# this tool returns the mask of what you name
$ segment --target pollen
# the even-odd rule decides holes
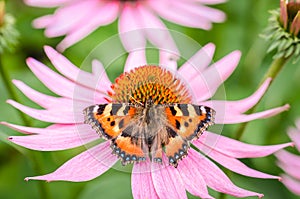
[[[146,65],[134,69],[127,73],[128,72],[123,73],[116,79],[114,84],[111,87],[113,92],[109,93],[113,102],[123,103],[144,104],[151,100],[155,104],[187,103],[191,103],[191,98],[189,92],[187,88],[180,79],[176,77],[173,73],[161,67],[157,66],[150,65]]]

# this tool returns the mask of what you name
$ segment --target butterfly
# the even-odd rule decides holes
[[[178,167],[178,161],[185,157],[187,154],[191,141],[198,139],[201,135],[209,126],[214,124],[215,111],[211,108],[203,105],[185,104],[156,104],[149,100],[145,104],[137,103],[111,103],[94,105],[84,109],[84,122],[88,124],[103,138],[111,141],[111,146],[113,154],[117,155],[121,161],[122,165],[137,162],[144,161],[149,157],[151,161],[158,163],[162,163],[162,157],[164,152],[168,160],[169,164]]]

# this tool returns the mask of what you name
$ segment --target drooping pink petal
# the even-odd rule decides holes
[[[60,43],[58,44],[57,49],[60,51],[64,51],[64,50],[77,42],[88,35],[96,29],[101,26],[103,26],[111,23],[116,20],[119,10],[119,3],[114,1],[111,1],[100,7],[98,9],[96,13],[90,13],[90,15],[89,20],[85,20],[85,22],[80,24],[82,25],[81,26],[79,30],[78,27],[74,27]]]
[[[222,170],[205,157],[198,153],[193,149],[190,149],[187,158],[191,159],[195,162],[197,162],[198,168],[200,173],[201,173],[204,180],[208,186],[219,192],[221,192],[232,195],[238,197],[243,197],[254,196],[263,197],[263,194],[261,194],[246,190],[238,187],[233,184],[228,177],[224,174]]]
[[[174,23],[181,25],[195,28],[199,28],[207,30],[211,28],[211,21],[205,18],[197,16],[197,15],[193,13],[189,13],[188,11],[181,9],[177,6],[176,7],[176,2],[167,1],[165,0],[161,0],[159,4],[154,1],[148,1],[148,5],[156,12],[162,17]]]
[[[173,60],[177,60],[180,56],[176,44],[167,28],[161,20],[151,12],[144,6],[137,6],[138,12],[140,19],[141,27],[142,27],[145,34],[149,41],[160,50],[164,51],[164,52],[168,53],[168,58]],[[165,64],[161,62],[160,62],[160,64]],[[178,68],[176,68],[172,70],[176,70]]]
[[[32,58],[28,58],[27,63],[30,68],[34,74],[38,77],[40,81],[52,91],[57,94],[74,100],[78,100],[86,102],[93,103],[93,98],[95,94],[94,90],[79,85],[75,85],[75,83],[56,73],[50,69],[45,65]],[[75,88],[79,90],[81,91],[79,92],[74,93]],[[98,94],[101,95],[101,93]]]
[[[224,136],[220,135],[207,131],[205,131],[198,140],[193,141],[193,144],[202,151],[206,154],[210,153],[213,150],[233,158],[253,158],[264,157],[276,152],[277,151],[286,147],[291,146],[292,146],[292,143],[288,143],[275,145],[262,146],[249,144],[232,139]]]
[[[300,181],[294,179],[287,175],[282,175],[282,180],[281,180],[284,185],[290,190],[294,193],[298,195],[300,195]]]
[[[139,17],[136,8],[135,8],[129,4],[125,3],[124,5],[120,16],[118,25],[120,38],[124,47],[128,52],[132,52],[138,50],[142,50],[144,49],[146,45],[146,41],[145,34],[143,31]]]
[[[105,142],[98,145],[76,156],[65,163],[55,171],[52,173],[40,176],[30,177],[25,178],[26,181],[31,180],[44,180],[49,182],[52,181],[72,181],[76,182],[92,180],[102,174],[110,168],[116,163],[118,159],[115,155],[111,154],[111,150],[109,146],[110,144],[109,142]]]
[[[7,100],[7,103],[11,104],[13,106],[23,112],[32,117],[42,121],[55,123],[68,124],[78,122],[74,120],[80,118],[83,123],[83,116],[82,109],[79,113],[79,111],[71,110],[59,110],[61,111],[55,110],[41,110],[28,107],[18,103],[12,100]]]
[[[24,136],[10,136],[9,139],[12,142],[23,147],[35,150],[44,151],[52,151],[63,150],[77,147],[99,139],[99,135],[88,126],[86,125],[73,125],[67,130],[62,130],[57,129],[55,130],[51,130],[52,133],[46,133]]]
[[[277,163],[279,167],[283,169],[285,173],[294,178],[300,181],[300,173],[299,171],[300,167],[296,167],[295,165],[290,165],[285,162],[281,162],[281,161]]]
[[[134,198],[137,199],[146,199],[144,198],[154,199],[159,198],[155,190],[151,174],[151,162],[148,160],[144,161],[146,162],[141,162],[137,164],[134,164],[131,176],[131,180],[132,192]]]
[[[293,154],[285,150],[281,150],[277,152],[276,151],[275,155],[279,161],[283,162],[288,165],[292,165],[296,168],[300,168],[300,156]]]
[[[213,197],[209,195],[206,183],[203,178],[198,168],[198,163],[189,158],[184,158],[179,164],[177,168],[181,176],[182,180],[185,185],[186,190],[190,193],[196,196],[198,196],[202,198],[208,199]]]
[[[55,7],[66,4],[67,3],[72,1],[74,0],[53,0],[49,1],[41,0],[24,0],[27,5],[42,7]]]
[[[59,131],[65,131],[73,134],[74,128],[78,128],[76,126],[83,125],[79,128],[86,128],[85,131],[89,131],[91,129],[89,126],[88,128],[86,124],[78,124],[77,123],[75,127],[74,124],[53,124],[45,128],[39,128],[23,126],[18,125],[5,122],[0,122],[0,124],[4,125],[22,133],[27,134],[50,134],[55,133]]]
[[[182,181],[181,177],[177,169],[172,166],[168,165],[169,166],[158,164],[152,164],[152,178],[153,182],[156,192],[160,199],[161,198],[174,198],[187,199],[187,197],[184,184]],[[166,162],[168,161],[163,161]]]
[[[17,80],[13,80],[14,85],[25,95],[31,100],[46,109],[54,109],[58,110],[62,108],[63,107],[67,109],[71,109],[73,105],[72,106],[73,103],[71,99],[67,98],[50,96],[39,92],[26,85],[26,84],[21,81]],[[83,106],[88,106],[89,104],[90,103],[81,102],[86,105]]]
[[[129,72],[133,69],[138,67],[141,66],[147,65],[146,57],[144,48],[139,50],[131,51],[128,56],[126,60],[126,62],[124,68],[124,72]]]
[[[203,47],[187,61],[180,67],[178,71],[182,76],[185,80],[189,80],[193,78],[198,74],[202,72],[210,63],[213,57],[215,50],[215,45],[211,43],[209,43]]]
[[[300,129],[290,128],[288,131],[288,135],[294,143],[296,147],[298,150],[299,152],[300,150]]]
[[[241,55],[242,54],[238,51],[234,51],[215,63],[205,70],[200,74],[199,73],[191,80],[189,80],[190,85],[193,93],[198,103],[206,100],[212,97],[215,93],[219,86],[230,76],[237,66]]]
[[[280,177],[267,174],[250,168],[240,161],[232,157],[230,157],[223,153],[221,153],[212,149],[208,154],[208,156],[217,162],[221,165],[234,172],[243,175],[256,178],[275,179],[280,179]]]

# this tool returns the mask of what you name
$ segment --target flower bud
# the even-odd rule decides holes
[[[277,49],[277,51],[273,58],[275,59],[280,58],[287,58],[294,57],[296,62],[300,54],[300,33],[299,35],[300,27],[300,0],[280,0],[280,9],[270,11],[271,15],[269,19],[269,24],[263,35],[262,35],[266,40],[271,41],[270,47],[269,47],[267,52],[273,51],[273,50]]]

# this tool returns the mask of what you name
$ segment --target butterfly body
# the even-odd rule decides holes
[[[185,157],[191,141],[198,138],[208,126],[213,124],[215,111],[211,108],[204,106],[199,106],[191,104],[156,104],[149,100],[144,104],[136,103],[112,103],[95,105],[88,107],[84,110],[85,118],[85,122],[91,125],[94,130],[103,138],[111,141],[112,152],[120,158],[123,165],[135,162],[144,161],[148,157],[154,162],[162,163],[162,154],[165,153],[168,158],[170,164],[177,167],[178,161]]]

